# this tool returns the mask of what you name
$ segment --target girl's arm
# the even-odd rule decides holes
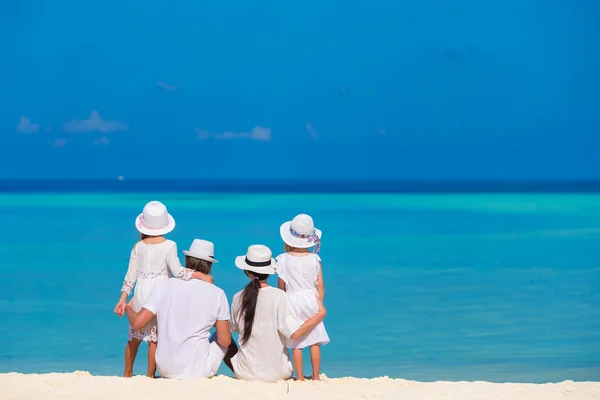
[[[209,275],[187,268],[183,267],[180,262],[177,253],[177,247],[175,243],[174,244],[167,254],[167,264],[169,269],[174,277],[185,280],[195,279],[199,279],[209,283],[213,283],[214,281],[213,277]]]
[[[286,286],[285,281],[282,277],[286,276],[285,275],[285,265],[282,256],[278,256],[276,259],[276,264],[275,268],[278,275],[278,288],[284,291],[286,291]]]
[[[123,316],[125,311],[126,301],[129,295],[130,295],[137,280],[138,273],[137,266],[136,254],[136,250],[135,245],[130,254],[130,259],[128,268],[121,290],[120,298],[114,311],[118,316]]]
[[[316,288],[319,295],[320,300],[324,302],[324,297],[325,293],[323,277],[322,268],[322,264],[323,263],[319,262],[320,266],[317,279]]]

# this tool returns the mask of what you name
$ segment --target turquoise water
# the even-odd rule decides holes
[[[127,265],[129,252],[137,236],[132,222],[147,200],[164,201],[177,221],[177,229],[168,237],[177,241],[181,252],[196,236],[216,242],[216,256],[221,262],[213,269],[216,282],[230,297],[247,282],[233,264],[234,256],[244,253],[249,244],[264,243],[278,253],[283,248],[277,233],[280,223],[303,211],[311,214],[324,233],[322,253],[328,313],[326,324],[332,342],[323,349],[323,372],[329,376],[387,376],[421,380],[475,380],[537,382],[571,380],[600,380],[600,195],[391,195],[163,194],[64,195],[1,194],[0,203],[5,228],[0,241],[0,371],[38,372],[87,370],[95,374],[120,374],[128,323],[112,313]],[[140,353],[135,373],[145,373],[146,353]]]

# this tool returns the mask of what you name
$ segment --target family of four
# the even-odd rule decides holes
[[[223,361],[230,368],[238,379],[271,382],[291,378],[294,366],[299,380],[304,379],[302,368],[302,349],[309,347],[313,371],[312,379],[319,379],[320,359],[320,346],[328,343],[329,339],[323,323],[326,312],[323,302],[324,290],[321,263],[319,255],[321,231],[315,228],[312,218],[304,213],[281,225],[280,232],[286,251],[274,260],[270,249],[263,245],[250,245],[246,254],[235,258],[235,265],[249,278],[250,283],[233,297],[231,311],[224,291],[212,283],[211,268],[217,261],[214,257],[214,244],[208,241],[195,239],[189,250],[185,250],[185,268],[180,264],[175,243],[163,237],[175,228],[175,221],[162,203],[154,201],[147,204],[134,223],[142,236],[131,251],[129,266],[115,312],[119,316],[127,315],[130,323],[128,340],[125,352],[125,377],[133,376],[133,364],[141,341],[148,341],[148,375],[154,378],[156,369],[163,378],[184,379],[214,376]],[[278,274],[278,288],[270,287],[266,278]],[[239,333],[239,348],[232,339],[231,332]],[[136,286],[131,302],[126,301]],[[287,349],[292,349],[293,366]]]

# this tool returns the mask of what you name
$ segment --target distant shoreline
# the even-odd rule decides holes
[[[460,180],[448,181],[418,180],[243,180],[225,179],[221,180],[165,179],[148,180],[142,179],[130,180],[109,179],[94,180],[0,180],[0,193],[138,193],[149,192],[172,193],[293,193],[387,193],[441,194],[462,193],[541,193],[600,193],[600,180],[547,181],[505,180],[473,181]]]

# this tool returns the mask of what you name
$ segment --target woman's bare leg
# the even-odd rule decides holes
[[[311,345],[310,348],[310,356],[312,367],[313,373],[312,378],[313,376],[313,380],[320,380],[320,365],[321,357],[320,346],[321,345],[317,344],[315,345]]]
[[[149,345],[148,350],[148,377],[155,378],[156,366],[155,356],[156,354],[157,342],[149,341],[148,344]]]
[[[297,375],[297,379],[300,381],[304,381],[303,367],[302,362],[303,364],[302,355],[302,349],[292,349],[292,356],[295,370]]]
[[[125,367],[123,377],[133,377],[133,367],[137,353],[141,340],[133,338],[132,340],[128,341],[126,346],[125,353]]]

